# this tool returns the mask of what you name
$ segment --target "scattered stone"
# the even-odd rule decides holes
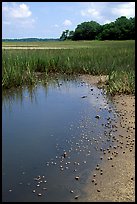
[[[86,98],[88,96],[83,96],[80,98]]]
[[[96,170],[99,170],[101,168],[99,167],[97,165]]]
[[[97,182],[93,183],[96,185],[97,185]]]
[[[64,157],[65,159],[67,157],[67,153],[65,151],[63,155]]]
[[[80,180],[78,179],[81,177],[77,176],[75,178],[76,180]]]
[[[95,118],[99,119],[101,117],[98,115],[96,115]]]

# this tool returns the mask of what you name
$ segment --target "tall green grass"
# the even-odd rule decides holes
[[[2,87],[7,88],[24,84],[31,84],[35,83],[37,78],[35,73],[40,72],[45,73],[47,77],[50,73],[73,74],[81,74],[104,75],[109,75],[108,86],[107,90],[112,94],[120,92],[129,93],[134,93],[135,89],[135,54],[134,41],[120,41],[119,43],[114,41],[100,42],[96,41],[92,43],[90,41],[90,46],[86,48],[78,48],[75,44],[75,48],[79,49],[67,49],[33,50],[2,50]],[[78,45],[84,46],[87,45],[87,42],[78,42]]]

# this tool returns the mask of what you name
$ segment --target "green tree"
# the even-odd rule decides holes
[[[94,40],[101,30],[101,25],[94,21],[89,21],[91,22],[86,22],[79,24],[75,30],[73,37],[73,40]]]
[[[66,40],[67,39],[69,34],[69,30],[64,30],[66,31],[63,31],[61,36],[60,39],[61,40]]]
[[[73,39],[74,31],[69,31],[69,33],[67,39],[71,39],[72,40]]]

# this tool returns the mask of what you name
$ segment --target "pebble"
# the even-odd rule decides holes
[[[96,115],[95,118],[99,119],[101,117],[98,115]]]
[[[80,98],[86,98],[88,96],[83,96]]]
[[[39,193],[38,192],[38,196],[41,196],[43,194]]]
[[[79,180],[79,176],[76,176],[75,179],[78,180]]]
[[[96,185],[97,185],[97,182],[93,183]]]
[[[67,157],[67,153],[65,151],[63,155],[64,155],[64,159],[65,158]]]

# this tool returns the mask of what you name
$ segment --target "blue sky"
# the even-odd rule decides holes
[[[125,16],[128,18],[135,16],[135,2],[2,2],[2,38],[25,38],[29,37],[48,38],[59,38],[64,30],[68,29],[69,30],[75,30],[78,24],[88,21],[95,21],[101,24],[101,25],[107,23],[114,21],[121,16]]]

